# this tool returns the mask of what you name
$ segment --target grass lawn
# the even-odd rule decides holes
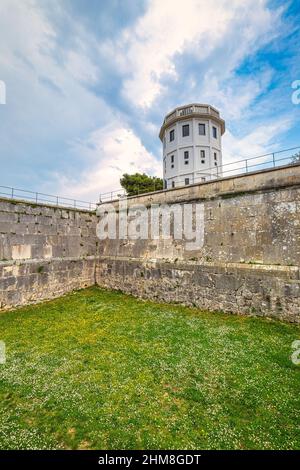
[[[0,314],[0,340],[5,340],[7,351],[6,365],[0,365],[0,448],[53,449],[198,449],[300,449],[300,367],[293,365],[290,359],[292,342],[300,337],[300,328],[294,325],[261,319],[203,312],[185,307],[144,302],[120,293],[90,288],[53,301]]]

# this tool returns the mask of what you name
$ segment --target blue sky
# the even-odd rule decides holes
[[[0,184],[47,192],[94,201],[100,192],[119,188],[119,177],[125,172],[143,171],[151,174],[162,175],[161,144],[157,136],[164,115],[174,107],[190,102],[207,102],[217,107],[226,121],[227,130],[223,140],[223,155],[225,162],[299,145],[300,106],[292,103],[292,82],[300,79],[300,1],[233,0],[48,0],[0,0],[0,79],[6,83],[7,103],[0,106]]]

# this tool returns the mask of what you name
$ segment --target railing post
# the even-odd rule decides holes
[[[246,158],[245,162],[246,168],[246,173],[248,173],[248,161]]]
[[[38,193],[36,191],[36,203],[38,203]]]
[[[273,165],[275,168],[276,164],[275,157],[275,153],[271,154],[273,155]]]
[[[12,189],[12,193],[11,196],[13,200],[14,197],[14,188],[10,188]]]
[[[59,203],[59,198],[60,197],[56,196],[56,204],[58,207]]]

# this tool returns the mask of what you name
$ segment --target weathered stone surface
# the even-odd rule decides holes
[[[14,201],[0,200],[0,309],[7,309],[19,305],[23,305],[59,296],[72,290],[95,284],[96,244],[96,217],[94,213],[83,211],[77,211],[40,205],[33,205]]]
[[[300,323],[300,165],[296,165],[223,180],[166,191],[161,191],[144,196],[128,198],[128,206],[144,204],[148,207],[153,203],[183,204],[189,202],[204,204],[204,243],[200,250],[187,251],[184,241],[175,239],[173,226],[170,239],[128,240],[123,239],[99,241],[96,236],[97,216],[91,212],[4,200],[0,200],[0,310],[59,296],[71,290],[92,285],[96,282],[101,286],[122,290],[142,298],[193,305],[205,309],[255,315],[263,315]]]
[[[92,212],[45,206],[13,201],[0,200],[0,262],[4,260],[37,259],[48,259],[60,257],[78,257],[95,256],[97,248],[96,245],[96,215]]]
[[[156,203],[180,204],[200,202],[204,204],[204,245],[200,250],[188,251],[183,240],[106,240],[101,242],[99,250],[100,258],[96,279],[99,284],[111,288],[120,289],[140,297],[177,302],[209,309],[270,316],[292,321],[300,321],[299,280],[300,251],[300,165],[282,168],[193,186],[128,198],[128,207],[139,204],[150,205]],[[118,204],[113,202],[117,210]]]
[[[10,264],[0,263],[0,309],[8,309],[19,305],[23,305],[57,297],[75,289],[83,288],[93,285],[95,282],[94,274],[96,261],[94,256],[86,259],[66,258],[52,259],[51,261],[39,260],[33,260],[14,262],[18,264]]]
[[[212,264],[194,265],[182,263],[150,262],[139,260],[106,258],[102,257],[97,265],[96,274],[97,283],[107,288],[121,290],[141,298],[146,298],[158,301],[174,302],[210,310],[272,317],[293,322],[300,322],[300,291],[299,268],[295,267],[279,267],[273,266],[241,265],[229,266],[225,264]]]

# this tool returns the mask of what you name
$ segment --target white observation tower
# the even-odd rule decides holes
[[[222,153],[221,138],[225,131],[225,121],[220,118],[219,111],[210,105],[202,104],[192,104],[184,106],[178,107],[166,116],[162,125],[159,136],[163,144],[163,164],[164,186],[167,189],[191,184],[204,182],[222,176]]]

